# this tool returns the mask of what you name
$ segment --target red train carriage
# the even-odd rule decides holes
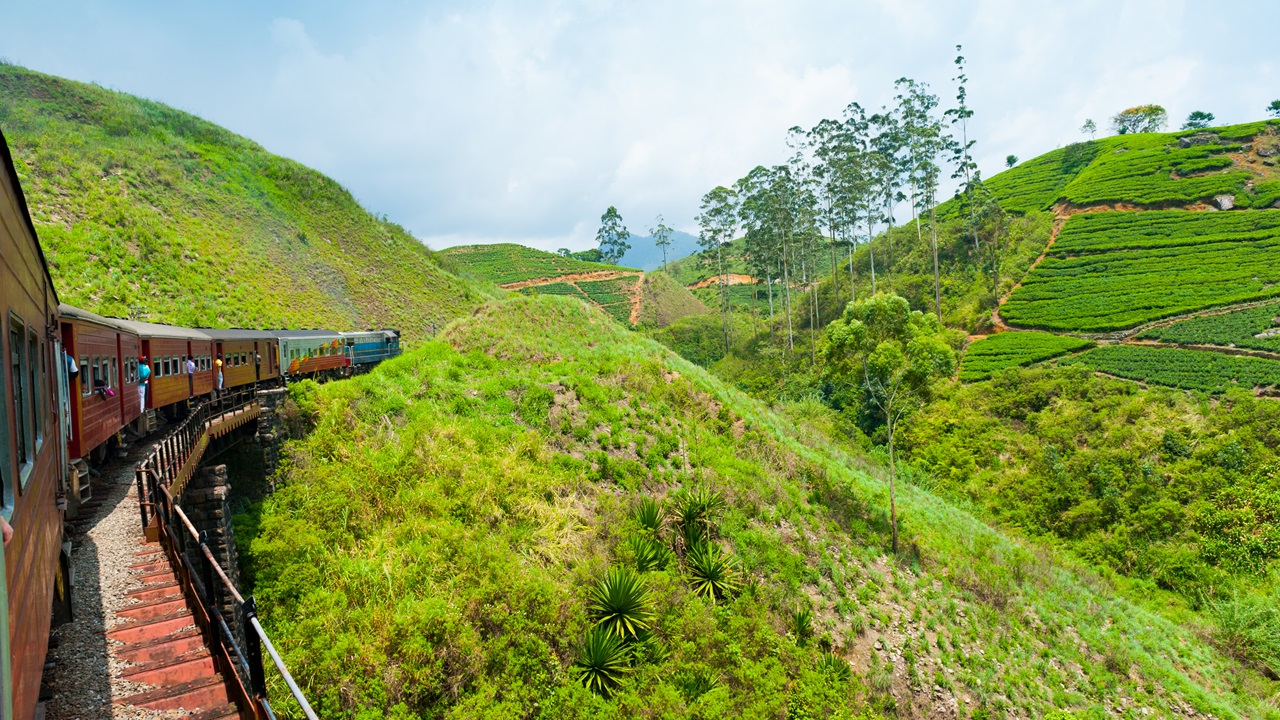
[[[146,406],[155,409],[165,408],[183,403],[190,398],[208,394],[213,388],[212,355],[214,351],[212,339],[202,331],[166,325],[126,320],[115,320],[118,325],[136,334],[141,340],[141,355],[148,358],[152,371]],[[196,372],[189,373],[187,367],[188,356],[196,363]]]
[[[62,344],[78,369],[77,378],[71,382],[69,404],[72,433],[68,450],[71,458],[103,459],[109,441],[116,437],[123,427],[135,422],[142,413],[138,387],[138,361],[142,346],[140,338],[134,333],[122,328],[117,320],[106,318],[65,304],[60,306]]]
[[[211,329],[201,328],[201,332],[210,336],[214,343],[214,358],[223,358],[224,386],[230,388],[280,378],[280,369],[278,347],[274,336],[268,331],[233,329]]]
[[[58,333],[58,300],[24,200],[7,144],[0,134],[0,357],[0,481],[3,488],[1,513],[15,533],[0,555],[8,591],[0,591],[0,617],[5,624],[0,633],[0,716],[28,720],[36,714],[41,673],[45,659],[55,596],[65,598],[69,588],[60,555],[63,547],[62,514],[57,502],[65,480],[65,435],[58,408],[66,398],[66,369]]]

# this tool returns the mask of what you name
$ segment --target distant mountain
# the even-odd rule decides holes
[[[650,271],[660,268],[663,261],[662,250],[654,245],[652,238],[647,236],[632,235],[629,241],[631,248],[622,258],[618,264]],[[696,236],[680,231],[674,231],[671,238],[672,243],[667,249],[667,258],[668,262],[688,256],[698,251],[698,240]]]

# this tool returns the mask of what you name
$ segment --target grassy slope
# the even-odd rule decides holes
[[[539,717],[853,717],[857,708],[917,717],[960,703],[966,714],[1041,716],[1052,706],[1083,709],[1087,718],[1132,704],[1165,717],[1184,704],[1218,717],[1260,717],[1250,676],[1186,631],[1115,597],[1096,577],[1076,575],[1043,553],[1039,556],[909,483],[898,488],[906,555],[901,565],[885,561],[887,488],[881,473],[832,444],[831,412],[813,404],[779,415],[583,304],[563,299],[512,297],[455,324],[436,342],[359,378],[299,393],[317,429],[292,449],[283,488],[268,501],[252,553],[272,635],[327,717],[524,717],[535,706]],[[640,496],[660,497],[701,482],[719,490],[730,503],[719,525],[722,545],[739,559],[748,581],[738,597],[717,607],[692,596],[677,564],[644,574],[653,593],[654,639],[642,644],[629,676],[610,701],[576,687],[570,668],[587,623],[584,588],[610,564],[628,563],[629,509]],[[854,663],[850,681],[817,665],[825,647]],[[814,639],[798,642],[793,614],[803,606],[812,610]]]
[[[461,246],[445,249],[440,253],[458,267],[459,271],[476,279],[501,285],[529,280],[558,277],[562,275],[606,271],[641,272],[635,269],[600,263],[588,262],[516,244],[500,244]]]
[[[524,281],[611,270],[637,273],[641,271],[617,266],[583,261],[515,244],[462,246],[441,251],[445,263],[458,269],[460,273],[480,281],[503,285]],[[707,309],[699,299],[664,272],[645,273],[641,293],[641,306],[637,324],[650,327],[665,327],[680,318],[706,313]],[[577,280],[575,286],[561,282],[522,288],[522,294],[569,295],[589,300],[623,323],[629,322],[631,311],[630,299],[635,280],[635,276],[619,279],[595,281]]]
[[[191,325],[225,326],[362,328],[376,325],[398,327],[417,341],[482,301],[468,286],[439,268],[426,248],[401,227],[372,216],[333,180],[201,119],[148,100],[7,65],[0,65],[0,122],[13,149],[18,170],[62,300],[99,313]]]
[[[666,327],[681,318],[690,316],[703,315],[711,311],[701,301],[667,274],[659,270],[646,274],[642,290],[643,295],[639,321],[641,325],[659,328]]]

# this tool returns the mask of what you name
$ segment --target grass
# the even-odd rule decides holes
[[[415,341],[482,302],[481,296],[437,265],[432,253],[402,227],[369,214],[335,181],[203,120],[152,101],[0,63],[0,122],[11,146],[30,209],[62,300],[102,314],[194,326],[399,328]]]
[[[1119,377],[1185,389],[1201,390],[1221,393],[1231,388],[1280,387],[1280,361],[1260,358],[1235,356],[1209,351],[1191,350],[1133,345],[1111,345],[1094,349],[1068,361],[1080,363],[1089,368]]]
[[[888,560],[887,487],[882,467],[849,454],[833,433],[835,414],[819,405],[770,409],[615,323],[593,307],[561,298],[512,296],[454,324],[436,341],[350,381],[295,389],[295,399],[315,430],[290,447],[281,489],[265,502],[258,536],[249,550],[271,635],[325,717],[496,717],[538,706],[540,717],[840,715],[893,715],[941,690],[919,678],[947,677],[946,693],[963,696],[981,712],[1041,716],[1054,706],[1080,711],[1123,703],[1166,715],[1182,704],[1222,718],[1255,717],[1264,712],[1251,673],[1192,634],[1126,601],[1056,557],[1013,541],[905,479],[898,487],[904,557]],[[741,571],[741,586],[707,596],[679,560],[643,572],[649,630],[631,638],[628,670],[608,674],[609,696],[586,689],[575,676],[588,662],[581,643],[593,621],[589,588],[611,568],[629,564],[637,542],[665,524],[664,542],[691,535],[713,539]],[[852,651],[864,632],[897,649],[892,661]],[[855,660],[847,678],[827,656]],[[596,665],[617,667],[608,648],[599,648]]]
[[[960,369],[959,376],[962,381],[971,382],[985,379],[1001,369],[1025,366],[1090,347],[1094,343],[1079,338],[1031,332],[1002,332],[971,343],[966,351]]]
[[[1255,211],[1232,214],[1170,211],[1161,213],[1092,213],[1075,215],[1066,223],[1052,253],[1030,272],[1000,311],[1006,321],[1016,326],[1068,332],[1101,332],[1130,328],[1152,321],[1208,308],[1280,296],[1280,211]]]
[[[641,272],[630,268],[584,261],[515,244],[502,244],[462,246],[446,249],[440,253],[464,274],[479,280],[500,285],[538,279],[558,277],[562,275],[606,271]]]
[[[1151,329],[1140,334],[1139,338],[1186,345],[1212,345],[1248,348],[1280,353],[1280,304],[1266,304],[1258,307],[1213,315],[1189,318],[1166,326]]]
[[[657,271],[645,274],[641,289],[642,299],[638,325],[653,328],[661,328],[666,327],[684,317],[706,314],[710,311],[702,302],[665,272]]]

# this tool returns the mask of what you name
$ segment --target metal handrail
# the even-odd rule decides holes
[[[199,403],[190,414],[161,440],[135,469],[141,517],[144,530],[154,521],[159,541],[179,561],[180,579],[185,581],[208,621],[208,637],[213,654],[225,653],[225,661],[247,689],[243,697],[254,706],[254,716],[275,719],[276,715],[268,699],[261,649],[263,645],[308,720],[319,720],[258,620],[255,598],[242,596],[209,548],[206,534],[199,532],[180,506],[172,488],[177,484],[176,492],[179,496],[190,473],[207,446],[210,427],[214,420],[239,411],[253,402],[253,389],[226,393],[220,398]],[[224,588],[241,614],[245,648],[241,647],[221,611],[221,596]],[[199,546],[196,560],[201,567],[194,568],[185,550],[192,540]]]

